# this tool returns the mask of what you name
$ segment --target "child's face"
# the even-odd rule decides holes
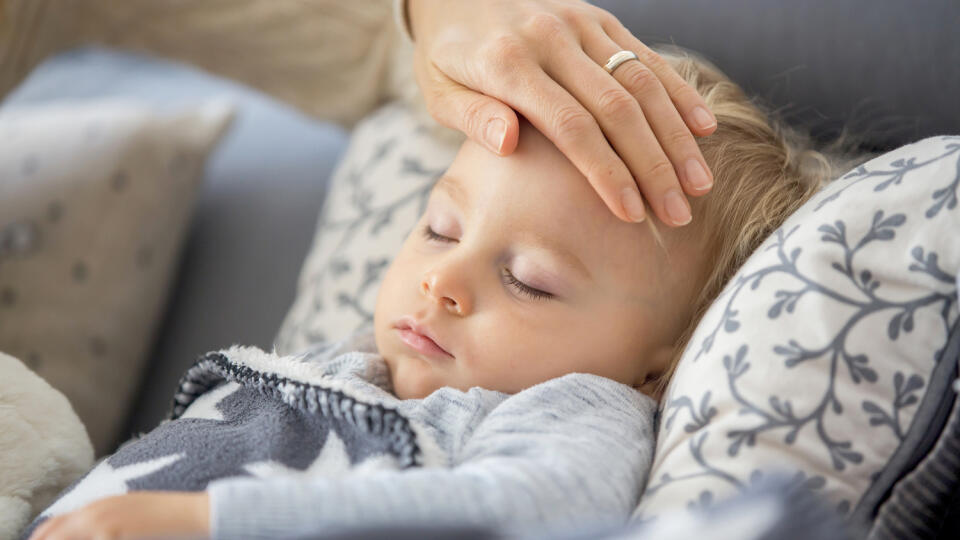
[[[614,216],[574,166],[540,133],[522,121],[519,147],[510,157],[499,157],[467,140],[449,169],[432,191],[427,208],[386,273],[376,302],[375,341],[389,368],[396,395],[402,399],[421,398],[446,385],[463,391],[475,386],[511,393],[571,372],[593,373],[638,387],[665,368],[689,314],[701,271],[694,225],[678,230],[659,227],[670,256],[657,246],[646,224],[625,223]],[[406,342],[417,337],[396,327],[407,316],[447,352],[423,352]],[[552,296],[535,298],[512,280]],[[425,227],[450,240],[425,238]]]

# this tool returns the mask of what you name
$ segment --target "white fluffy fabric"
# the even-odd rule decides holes
[[[87,471],[93,464],[93,448],[87,432],[65,396],[31,371],[18,359],[0,352],[0,539],[15,538],[34,516],[50,504],[57,494]]]

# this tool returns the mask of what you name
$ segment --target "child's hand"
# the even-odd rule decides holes
[[[143,491],[102,499],[72,512],[51,518],[35,530],[30,540],[90,539],[101,540],[120,540],[150,538],[209,538],[209,500],[206,492],[177,492]]]

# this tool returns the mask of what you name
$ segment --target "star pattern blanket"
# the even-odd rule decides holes
[[[213,480],[236,476],[273,477],[280,475],[311,475],[338,476],[355,469],[402,469],[422,465],[423,455],[414,426],[394,409],[386,406],[366,387],[330,377],[323,366],[313,365],[298,357],[277,357],[252,348],[234,348],[224,353],[210,353],[201,358],[181,379],[170,417],[151,432],[123,445],[118,451],[101,462],[66,491],[23,532],[24,538],[44,519],[79,508],[98,499],[137,490],[201,491]]]

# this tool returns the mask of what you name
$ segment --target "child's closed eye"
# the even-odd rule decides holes
[[[445,236],[440,235],[431,229],[429,225],[423,226],[423,234],[426,239],[431,240],[443,242],[456,242],[456,240]]]
[[[506,281],[520,293],[535,299],[548,299],[553,298],[554,294],[531,287],[519,280],[511,273],[509,269],[503,268],[503,275]],[[458,241],[456,240],[436,233],[429,225],[425,225],[422,230],[423,236],[428,240],[436,241],[446,243],[453,243]]]
[[[553,297],[553,294],[528,286],[513,276],[509,269],[504,268],[504,275],[508,282],[512,285],[519,291],[524,294],[536,299],[548,299]]]

